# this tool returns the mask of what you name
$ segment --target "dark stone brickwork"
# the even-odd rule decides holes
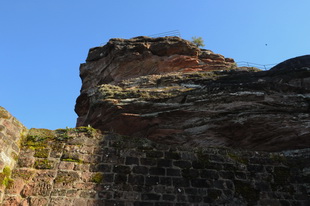
[[[25,143],[20,156],[17,167],[12,171],[12,182],[6,189],[3,205],[67,205],[146,206],[230,205],[234,206],[247,205],[297,205],[304,206],[309,205],[310,179],[310,172],[309,149],[279,153],[272,153],[245,151],[240,151],[222,148],[186,148],[156,144],[144,139],[136,139],[123,137],[112,134],[92,134],[87,130],[80,130],[76,129],[56,133],[56,137],[42,141],[38,136],[37,142]]]

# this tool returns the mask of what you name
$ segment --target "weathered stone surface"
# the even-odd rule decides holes
[[[196,48],[197,56],[193,56],[194,46],[187,42],[178,38],[157,39],[143,38],[125,40],[111,40],[106,46],[92,49],[90,53],[86,64],[81,66],[81,76],[83,83],[81,94],[77,99],[76,110],[78,115],[77,126],[90,125],[103,131],[109,130],[124,135],[146,138],[163,143],[196,146],[224,146],[254,150],[277,151],[310,147],[310,132],[309,128],[310,120],[310,59],[309,55],[288,60],[276,66],[269,71],[261,71],[251,68],[237,68],[229,67],[227,63],[234,61],[208,51],[203,51]],[[144,53],[152,53],[147,45],[160,44],[162,48],[160,58],[170,55],[167,60],[161,60],[161,65],[169,65],[169,69],[157,70],[153,72],[152,68],[163,68],[150,63],[150,59],[159,58],[158,55],[145,57]],[[168,60],[177,56],[181,58],[195,58],[201,67],[189,66],[191,69],[184,72],[183,62],[170,67]],[[187,48],[172,54],[168,47],[177,42]],[[134,54],[143,41],[143,46],[138,61]],[[212,65],[220,61],[222,65],[209,70]],[[93,58],[95,50],[100,57]],[[110,58],[111,64],[103,63]]]
[[[104,115],[113,122],[108,127],[113,129],[118,128],[120,133],[139,136],[135,138],[108,132],[99,132],[89,126],[84,127],[61,129],[55,131],[44,129],[31,129],[24,138],[19,138],[14,135],[25,130],[8,112],[0,110],[0,143],[1,154],[0,165],[3,169],[0,173],[0,204],[21,206],[36,205],[89,205],[225,205],[309,205],[310,178],[310,150],[305,149],[276,152],[248,151],[228,148],[215,148],[207,146],[222,145],[236,147],[237,142],[244,148],[261,149],[255,145],[267,145],[266,150],[276,150],[288,148],[302,148],[308,146],[309,122],[309,68],[295,63],[294,69],[277,66],[269,72],[254,72],[247,69],[224,71],[179,73],[142,77],[121,82],[116,85],[100,85],[93,91],[96,96],[89,95],[94,111]],[[174,52],[182,54],[183,50],[177,46],[169,48],[163,45],[152,48],[157,55],[169,55]],[[226,58],[209,53],[199,55],[201,59],[210,56],[206,62],[221,61],[234,62]],[[215,134],[209,142],[204,142],[208,133]],[[161,144],[142,138],[143,134],[149,138],[163,143]],[[297,140],[304,141],[302,146],[294,141],[293,131]],[[114,127],[119,120],[123,120],[122,127]],[[270,134],[270,140],[265,138],[264,134]],[[182,141],[190,143],[178,146]],[[271,144],[281,145],[275,149]],[[96,57],[91,57],[89,61],[95,61]],[[108,106],[103,110],[99,105]],[[8,162],[12,162],[12,167],[8,167]],[[126,121],[121,117],[129,117]],[[238,139],[235,134],[241,134]],[[253,135],[256,130],[257,136]]]
[[[116,83],[126,79],[153,74],[161,74],[170,72],[187,71],[192,71],[209,70],[217,68],[230,67],[234,65],[234,61],[231,59],[225,59],[222,55],[216,54],[208,50],[201,50],[190,42],[177,37],[165,37],[159,38],[138,37],[130,39],[111,39],[105,46],[92,48],[90,50],[85,64],[81,64],[80,71],[80,75],[83,82],[81,94],[78,100],[80,102],[85,102],[84,96],[88,94],[95,87],[102,84],[112,83]],[[76,112],[81,116],[84,111],[83,104],[76,104]]]
[[[18,163],[13,171],[11,177],[6,179],[7,185],[2,205],[66,205],[70,206],[79,205],[133,205],[187,205],[191,204],[204,205],[256,205],[261,206],[281,202],[290,205],[308,205],[309,179],[309,149],[289,151],[280,153],[245,151],[241,151],[224,148],[195,148],[158,144],[146,139],[126,137],[110,133],[102,135],[89,128],[76,128],[63,131],[66,136],[47,138],[42,141],[50,131],[36,131],[37,135],[35,140],[27,136],[22,144],[21,152],[36,160],[53,160],[57,166],[50,169],[21,167]],[[62,153],[73,151],[81,156],[86,155],[84,151],[93,151],[93,156],[102,157],[110,156],[117,159],[117,161],[104,161],[100,158],[95,160],[91,163],[74,159],[63,159]],[[64,146],[60,148],[58,157],[52,157],[50,152],[43,158],[35,153],[28,151],[39,149],[49,151],[56,145],[50,143],[50,141],[61,142]],[[94,140],[93,145],[72,144],[71,139],[82,136],[86,139],[101,139],[102,147],[98,150],[98,145]],[[0,179],[1,184],[4,179]]]
[[[10,179],[10,172],[14,167],[20,151],[20,148],[19,148],[21,140],[28,132],[27,128],[8,112],[7,110],[0,106],[0,176],[3,178],[0,178],[0,204],[1,204],[5,187],[9,185]],[[16,198],[11,197],[5,201],[4,205],[14,205],[17,200]],[[16,193],[16,191],[20,189],[17,182],[15,184],[11,184],[12,188],[12,193]]]

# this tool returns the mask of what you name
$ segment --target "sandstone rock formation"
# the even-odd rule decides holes
[[[90,50],[86,63],[81,65],[81,77],[83,82],[81,94],[78,98],[75,110],[79,117],[76,126],[89,125],[101,130],[109,130],[125,135],[141,137],[164,143],[197,146],[220,146],[255,150],[276,151],[291,149],[306,148],[310,146],[310,67],[306,64],[300,63],[300,59],[309,59],[308,55],[292,60],[299,63],[291,63],[279,64],[269,71],[262,71],[252,68],[238,68],[234,66],[233,60],[206,50],[201,50],[189,42],[176,37],[156,38],[139,37],[130,40],[112,39],[106,46],[94,48]]]

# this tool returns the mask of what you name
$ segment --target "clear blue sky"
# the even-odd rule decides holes
[[[104,44],[112,37],[129,38],[142,35],[149,35],[174,30],[180,30],[182,38],[190,40],[192,36],[201,36],[205,40],[206,48],[238,61],[245,61],[262,64],[271,64],[278,63],[286,59],[301,55],[309,54],[310,44],[310,28],[309,24],[310,16],[310,0],[262,0],[258,1],[240,0],[158,0],[154,1],[138,0],[52,0],[48,1],[40,0],[2,0],[0,4],[0,53],[1,69],[0,106],[4,107],[28,127],[55,129],[75,126],[77,116],[74,112],[75,101],[79,93],[81,82],[79,76],[79,64],[85,61],[89,48]]]

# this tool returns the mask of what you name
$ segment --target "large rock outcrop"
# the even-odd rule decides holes
[[[81,77],[83,82],[81,94],[78,98],[75,110],[79,116],[77,126],[90,125],[101,130],[109,130],[125,135],[141,137],[164,143],[197,146],[219,146],[257,150],[277,151],[310,147],[310,66],[294,59],[294,63],[279,64],[269,71],[261,71],[251,68],[238,68],[234,66],[233,60],[213,53],[207,50],[201,50],[189,42],[176,37],[156,38],[139,37],[130,40],[112,39],[107,45],[90,50],[86,64],[81,64]],[[309,59],[308,55],[299,59]]]

